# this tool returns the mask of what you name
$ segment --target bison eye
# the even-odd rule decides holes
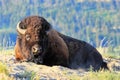
[[[31,37],[28,33],[26,36],[26,40],[29,41]]]

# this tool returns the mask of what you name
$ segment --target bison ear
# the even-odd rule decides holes
[[[45,23],[44,27],[43,25],[43,30],[47,32],[51,29],[51,25],[47,22],[48,23]]]

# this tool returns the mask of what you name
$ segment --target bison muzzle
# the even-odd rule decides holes
[[[101,55],[94,47],[87,43],[83,41],[72,38],[68,36],[62,34],[53,29],[49,23],[43,17],[37,16],[30,16],[26,18],[19,22],[18,22],[17,26],[17,30],[18,34],[15,47],[15,57],[17,61],[30,61],[34,62],[38,64],[49,65],[47,66],[59,65],[74,69],[78,69],[79,68],[87,70],[88,69],[92,66],[93,70],[98,70],[101,68],[106,68],[107,70],[107,63],[104,62],[102,57]]]

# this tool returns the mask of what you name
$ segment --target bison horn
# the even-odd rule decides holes
[[[17,27],[18,32],[22,34],[25,34],[26,30],[27,29],[24,29],[20,28],[19,24],[20,26],[20,22],[18,22]]]

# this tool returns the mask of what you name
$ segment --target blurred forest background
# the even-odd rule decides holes
[[[0,0],[0,50],[4,49],[13,48],[14,44],[15,46],[16,35],[17,37],[16,30],[16,25],[18,22],[20,20],[28,16],[33,15],[38,15],[44,17],[53,27],[55,29],[62,33],[75,38],[78,39],[83,40],[89,43],[95,47],[110,47],[111,49],[112,50],[120,45],[120,0],[63,0],[65,1],[61,0]]]

